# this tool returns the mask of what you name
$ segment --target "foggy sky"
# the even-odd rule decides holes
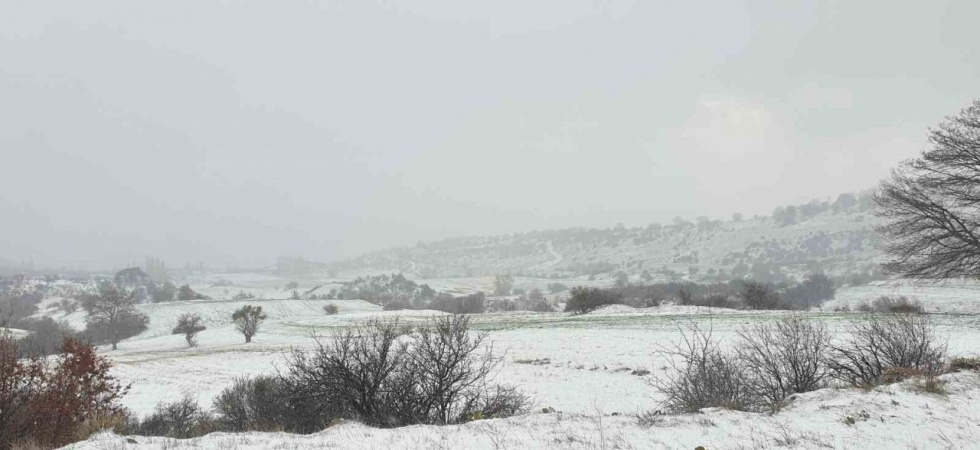
[[[453,236],[493,234],[572,226],[643,225],[683,217],[769,214],[774,207],[871,187],[897,162],[924,150],[926,129],[980,95],[980,1],[671,2],[599,0],[510,1],[484,0],[218,2],[214,1],[0,1],[0,261],[34,260],[37,266],[113,267],[154,254],[175,265],[200,260],[210,264],[268,265],[284,253],[326,262],[389,246]]]

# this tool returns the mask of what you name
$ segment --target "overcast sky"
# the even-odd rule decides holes
[[[209,264],[269,265],[280,253],[330,261],[389,246],[453,236],[493,234],[572,226],[643,225],[681,217],[769,214],[774,207],[871,187],[897,162],[924,150],[926,129],[980,95],[980,1],[669,2],[612,0],[224,1],[0,1],[0,262],[33,259],[38,266],[113,267],[154,254],[175,265],[201,260]]]

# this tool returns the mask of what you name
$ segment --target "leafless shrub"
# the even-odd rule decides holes
[[[884,371],[889,368],[913,369],[925,374],[937,374],[942,370],[946,356],[946,343],[935,336],[935,326],[927,316],[904,314],[889,314],[887,315],[875,315],[851,325],[849,339],[841,345],[832,345],[828,364],[833,377],[855,386],[873,386],[881,383]]]
[[[232,386],[222,391],[214,400],[214,409],[223,428],[232,431],[272,431],[276,430],[301,431],[296,425],[300,421],[294,411],[301,415],[302,411],[292,408],[288,401],[284,384],[277,376],[258,376],[253,378],[238,378]]]
[[[919,301],[915,299],[910,299],[905,296],[891,297],[893,296],[880,296],[871,303],[871,311],[883,313],[911,313],[920,314],[924,312],[924,309]]]
[[[510,386],[493,385],[495,386],[485,387],[475,406],[476,411],[469,416],[466,420],[479,420],[489,418],[499,418],[508,417],[521,414],[527,411],[531,401],[529,397],[517,388]]]
[[[131,431],[135,434],[146,436],[161,436],[182,439],[200,436],[213,430],[212,420],[209,414],[190,396],[185,396],[175,402],[158,404],[152,413],[143,420],[134,423]]]
[[[723,407],[736,410],[749,410],[755,402],[753,398],[752,387],[748,381],[748,373],[744,365],[739,362],[736,355],[720,349],[717,341],[713,339],[711,328],[705,331],[693,324],[682,334],[682,342],[674,346],[662,349],[670,358],[668,374],[663,378],[658,378],[651,381],[652,386],[666,397],[662,409],[669,413],[693,413],[707,407]]]
[[[791,394],[810,391],[820,388],[829,371],[824,362],[825,356],[830,344],[830,335],[825,326],[820,322],[808,320],[797,313],[773,322],[761,322],[737,331],[741,341],[736,351],[740,362],[748,373],[748,380],[754,393],[770,405],[777,405]]]
[[[323,306],[324,313],[327,315],[335,315],[339,313],[339,308],[336,304],[330,303]]]
[[[339,331],[330,340],[318,339],[316,349],[308,354],[297,350],[289,357],[283,378],[290,401],[309,401],[308,415],[314,424],[327,422],[336,417],[358,420],[374,426],[391,427],[415,424],[454,424],[476,419],[510,415],[525,408],[528,400],[517,391],[510,388],[488,385],[487,378],[501,363],[483,343],[486,334],[470,335],[468,316],[454,315],[431,319],[415,331],[407,330],[396,321],[374,320]]]

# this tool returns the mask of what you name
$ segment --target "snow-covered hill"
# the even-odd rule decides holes
[[[402,272],[420,278],[475,276],[508,273],[533,277],[556,278],[590,276],[608,278],[619,272],[646,279],[679,279],[706,280],[748,275],[754,278],[776,280],[821,270],[836,276],[867,276],[872,269],[876,257],[873,226],[876,221],[866,201],[845,207],[817,203],[800,206],[790,220],[785,214],[725,221],[700,220],[696,223],[679,220],[667,227],[656,224],[644,227],[617,226],[605,229],[571,229],[536,231],[502,236],[457,238],[380,251],[331,265],[331,270],[350,274],[387,271]]]

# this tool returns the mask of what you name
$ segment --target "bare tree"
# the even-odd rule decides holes
[[[882,249],[889,258],[883,266],[888,271],[913,279],[936,279],[960,277],[980,277],[980,200],[980,100],[975,100],[970,106],[961,111],[959,115],[947,117],[937,128],[930,130],[928,141],[932,146],[918,158],[903,162],[879,187],[874,199],[876,206],[875,214],[886,221],[876,228],[883,238]]]
[[[494,296],[503,296],[510,295],[514,284],[514,279],[512,275],[506,274],[502,274],[496,276],[494,280]]]
[[[105,281],[99,284],[98,293],[86,295],[82,299],[82,307],[88,313],[87,324],[87,331],[95,341],[109,341],[112,345],[112,349],[116,351],[118,342],[123,339],[137,335],[147,328],[149,321],[147,316],[136,309],[137,299],[135,291],[122,288],[111,282]]]
[[[196,347],[196,335],[201,331],[203,331],[207,328],[201,324],[202,320],[198,314],[185,313],[179,316],[175,328],[172,330],[172,334],[184,334],[189,347]]]
[[[262,311],[262,306],[246,305],[235,311],[232,316],[237,328],[245,337],[246,343],[250,343],[253,336],[257,333],[260,323],[268,317]]]

